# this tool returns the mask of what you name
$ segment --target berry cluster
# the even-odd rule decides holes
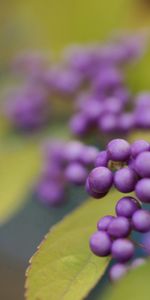
[[[20,76],[23,80],[23,87],[16,90],[16,94],[11,93],[9,104],[6,108],[6,113],[13,125],[18,128],[29,129],[41,127],[52,115],[44,112],[54,111],[54,103],[56,99],[68,100],[73,99],[78,110],[77,114],[71,118],[70,125],[71,131],[77,135],[82,135],[94,128],[99,128],[102,132],[111,133],[118,132],[125,133],[133,128],[133,115],[126,111],[128,108],[128,103],[131,98],[130,93],[125,85],[125,77],[123,71],[123,67],[140,57],[143,52],[143,43],[141,43],[141,37],[134,37],[128,36],[128,37],[112,39],[111,41],[105,44],[92,44],[85,46],[76,46],[65,49],[59,64],[48,60],[47,56],[37,52],[25,53],[17,57],[13,64],[13,77],[19,74],[19,86],[20,84]],[[43,92],[41,99],[41,103],[42,109],[40,110],[32,94],[32,89],[34,95],[37,88],[37,94]],[[24,92],[25,89],[31,89],[25,97]]]
[[[136,231],[141,233],[145,233],[150,231],[150,213],[146,210],[142,209],[140,203],[133,197],[128,196],[122,198],[117,202],[115,210],[116,210],[116,217],[108,215],[104,217],[98,221],[97,226],[98,231],[94,233],[91,237],[90,242],[90,247],[93,253],[98,256],[102,257],[110,255],[118,262],[110,269],[110,279],[113,281],[118,279],[131,267],[136,265],[134,260],[130,267],[125,264],[126,263],[133,258],[135,250],[135,246],[130,237],[132,231]],[[142,261],[141,262],[145,260],[143,258]]]
[[[46,144],[44,148],[44,159],[45,159],[42,172],[41,173],[41,177],[38,183],[37,189],[38,197],[43,203],[51,205],[55,205],[63,203],[66,197],[65,196],[66,189],[72,184],[79,186],[80,185],[84,186],[89,170],[94,167],[94,162],[98,153],[98,151],[95,147],[83,145],[83,144],[77,141],[64,142],[64,141],[57,140]]]
[[[140,124],[136,124],[135,119],[134,109],[131,109],[131,99],[133,98],[125,83],[125,75],[123,66],[132,61],[140,55],[142,49],[139,43],[141,41],[136,38],[132,40],[128,37],[128,38],[113,42],[97,48],[95,58],[91,64],[89,62],[88,67],[81,69],[83,74],[83,69],[88,74],[89,84],[89,88],[88,93],[84,92],[77,95],[76,104],[76,112],[70,121],[70,126],[72,133],[78,136],[83,136],[94,130],[102,133],[113,134],[126,134]],[[81,62],[79,54],[75,56],[73,67],[79,68],[78,62]],[[91,60],[93,56],[90,55]]]
[[[90,242],[90,246],[93,253],[99,256],[106,256],[110,255],[119,262],[110,270],[110,276],[111,280],[116,280],[122,276],[130,267],[123,264],[127,262],[134,256],[135,246],[130,237],[132,231],[136,231],[142,233],[146,233],[150,231],[150,212],[142,208],[141,203],[150,203],[150,144],[144,140],[138,140],[130,145],[127,141],[120,139],[116,139],[109,142],[107,146],[107,150],[99,153],[96,159],[95,164],[96,168],[91,171],[87,179],[86,186],[87,191],[95,198],[101,198],[106,195],[113,184],[115,185],[116,189],[124,193],[129,193],[135,191],[137,199],[130,196],[126,196],[122,198],[117,202],[115,210],[116,212],[116,216],[106,216],[99,220],[97,227],[98,231],[92,235]],[[147,240],[145,238],[145,245]]]
[[[32,131],[44,125],[50,117],[51,113],[50,106],[48,102],[46,91],[41,87],[33,87],[33,85],[29,84],[27,84],[27,85],[17,90],[10,94],[12,95],[7,99],[7,103],[5,104],[5,108],[7,112],[7,116],[9,117],[9,121],[18,129],[24,131]]]
[[[86,186],[88,193],[95,198],[101,198],[108,193],[109,189],[114,185],[116,189],[123,193],[127,193],[135,191],[136,195],[141,202],[150,203],[150,144],[144,140],[138,140],[130,145],[126,140],[120,139],[114,139],[108,143],[106,150],[99,153],[95,161],[95,167],[90,173],[87,179]]]

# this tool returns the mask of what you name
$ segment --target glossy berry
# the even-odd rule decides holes
[[[142,202],[146,203],[150,203],[150,178],[144,178],[140,180],[139,180],[136,185],[135,187],[135,191],[136,195],[140,200]]]
[[[89,176],[86,181],[86,183],[85,188],[88,194],[94,198],[97,199],[103,198],[107,193],[106,192],[104,193],[99,193],[92,190],[89,185]]]
[[[122,216],[127,218],[131,218],[134,212],[138,210],[139,208],[140,210],[140,205],[135,198],[128,196],[129,197],[124,197],[119,200],[116,205],[116,213],[118,216]]]
[[[99,193],[104,193],[108,192],[108,191],[112,185],[113,179],[113,175],[111,171],[108,168],[104,167],[98,167],[94,169],[93,169],[89,175],[89,186],[92,191]]]
[[[122,238],[128,236],[131,230],[130,223],[128,219],[124,217],[117,217],[115,218],[109,223],[108,228],[107,230],[110,236],[114,238]]]
[[[132,225],[133,229],[140,232],[145,233],[149,231],[150,231],[150,213],[147,211],[143,209],[141,209],[137,211],[133,214],[132,219]]]
[[[99,167],[102,166],[107,167],[107,166],[109,159],[107,151],[103,151],[99,152],[99,153],[96,158],[95,163],[95,167]]]
[[[126,265],[122,263],[118,263],[114,265],[113,265],[110,270],[109,273],[109,277],[112,282],[118,281],[121,278],[127,273],[128,269]]]
[[[144,140],[138,140],[134,142],[131,146],[131,154],[133,157],[134,158],[141,153],[145,151],[146,151],[150,150],[150,146],[148,142]]]
[[[115,240],[112,245],[111,254],[112,252],[112,257],[116,259],[120,262],[126,262],[131,259],[134,253],[134,247],[133,243],[129,240],[124,238],[120,238],[120,239]]]
[[[137,174],[132,169],[128,167],[125,167],[117,171],[116,172],[114,176],[114,184],[117,189],[121,192],[125,193],[132,192],[134,190],[136,182],[137,182]]]
[[[131,151],[130,144],[126,141],[122,139],[115,139],[110,142],[109,143],[107,147],[108,150],[108,154],[110,159],[116,161],[125,161],[129,158]]]
[[[111,216],[112,215],[108,215],[102,218],[98,221],[97,226],[98,230],[107,231],[108,227],[111,222],[115,217]]]
[[[95,233],[91,236],[90,243],[90,247],[93,253],[97,255],[98,256],[108,256],[110,254],[111,248],[111,244],[112,244],[111,240],[109,236],[106,232],[102,231],[99,231]]]
[[[137,157],[134,164],[135,169],[138,175],[142,177],[150,177],[150,152],[146,151],[141,153],[137,156]]]

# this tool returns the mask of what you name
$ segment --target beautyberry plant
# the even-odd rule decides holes
[[[131,238],[132,230],[141,233],[148,233],[150,230],[150,212],[142,207],[144,203],[150,203],[150,174],[149,170],[150,166],[150,144],[144,140],[138,140],[130,145],[126,140],[120,139],[116,139],[109,142],[106,148],[106,150],[99,153],[95,161],[95,167],[89,174],[86,183],[86,191],[93,197],[99,199],[105,196],[113,185],[119,191],[126,194],[133,192],[135,193],[135,197],[128,195],[124,196],[117,202],[115,210],[116,212],[116,216],[106,216],[99,220],[97,226],[97,232],[93,234],[90,240],[90,248],[94,254],[101,257],[111,255],[117,262],[110,271],[110,276],[111,280],[117,280],[126,273],[128,269],[135,267],[143,263],[145,259],[139,259],[135,261],[129,266],[124,264],[133,258],[135,251],[135,245]],[[145,240],[145,246],[148,240],[149,239]]]

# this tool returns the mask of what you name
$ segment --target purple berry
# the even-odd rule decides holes
[[[134,190],[137,180],[137,174],[132,169],[128,167],[125,167],[117,171],[116,172],[114,176],[114,184],[117,189],[121,192],[125,193],[132,192]]]
[[[141,153],[136,157],[134,165],[135,169],[139,176],[144,177],[150,177],[150,152],[146,151]]]
[[[83,111],[83,112],[87,118],[90,122],[95,122],[99,119],[102,114],[104,110],[103,105],[100,101],[93,99],[88,99],[90,100],[86,101]]]
[[[104,108],[103,109],[105,113],[111,113],[117,115],[121,112],[123,108],[123,104],[120,100],[120,99],[115,98],[117,97],[109,97],[111,98],[106,99],[104,104]]]
[[[98,123],[98,128],[104,133],[115,133],[117,131],[118,127],[118,121],[116,115],[111,113],[106,113],[108,114],[104,114],[100,119]]]
[[[105,216],[98,221],[97,226],[98,230],[105,231],[107,231],[108,227],[110,223],[115,217],[114,217],[110,215],[106,216]]]
[[[130,267],[132,269],[136,268],[146,263],[146,260],[143,258],[137,258],[133,260]]]
[[[96,147],[91,146],[87,146],[83,152],[82,157],[82,161],[85,165],[89,166],[87,165],[91,165],[93,166],[97,156],[98,155],[98,151]]]
[[[79,136],[85,135],[89,129],[88,119],[87,118],[84,114],[80,113],[77,114],[71,118],[69,125],[70,128],[73,134]]]
[[[116,238],[122,238],[128,236],[131,230],[130,223],[128,219],[124,217],[117,217],[113,219],[110,223],[108,227],[108,233],[111,237]]]
[[[143,209],[141,209],[137,211],[133,214],[132,219],[132,223],[133,229],[140,232],[145,233],[149,231],[150,231],[150,213],[147,211]]]
[[[112,282],[118,281],[121,278],[126,274],[128,270],[127,266],[124,265],[126,264],[118,263],[113,266],[111,268],[109,272],[109,277]]]
[[[131,218],[134,212],[138,210],[140,207],[140,205],[135,198],[131,197],[127,196],[129,197],[124,197],[119,200],[116,205],[116,213],[118,216],[122,216],[127,218]]]
[[[101,194],[108,192],[108,191],[111,187],[113,182],[113,175],[111,171],[108,168],[104,167],[98,167],[94,169],[93,169],[89,175],[89,186],[91,190],[98,193],[103,193]]]
[[[102,166],[107,167],[107,166],[109,159],[107,151],[103,151],[99,152],[99,153],[96,158],[95,165],[95,167],[99,167]]]
[[[103,198],[107,193],[98,193],[90,189],[89,182],[89,178],[87,178],[86,183],[86,187],[85,187],[88,194],[94,198],[97,199]]]
[[[135,191],[136,195],[140,200],[142,202],[146,203],[150,203],[150,178],[144,178],[140,180],[139,180],[136,185],[135,187]]]
[[[81,160],[84,149],[84,147],[82,143],[78,141],[72,141],[67,143],[64,149],[64,159],[68,162],[76,162]]]
[[[55,206],[59,205],[63,203],[65,199],[64,196],[64,187],[60,184],[56,182],[52,181],[51,182],[46,181],[46,182],[41,182],[38,188],[38,195],[41,202],[47,205]]]
[[[121,115],[118,120],[118,127],[120,132],[127,133],[127,132],[132,130],[133,129],[135,124],[134,115],[131,113],[125,113],[121,114]]]
[[[122,84],[123,80],[123,76],[122,75],[117,69],[110,67],[106,67],[101,70],[100,71],[98,75],[97,74],[93,82],[93,89],[98,92],[102,91],[102,90],[106,91],[107,90],[114,89],[118,87]]]
[[[129,159],[130,153],[131,153],[130,144],[126,141],[122,139],[117,139],[110,141],[107,148],[108,150],[108,154],[110,159],[116,161],[127,161],[125,160]]]
[[[134,158],[142,152],[150,150],[150,146],[149,143],[144,140],[138,140],[134,142],[131,146],[131,154]]]
[[[72,163],[69,165],[68,166],[65,171],[65,178],[70,182],[77,185],[81,185],[85,184],[87,176],[87,174],[88,174],[86,169],[85,168],[85,167],[78,163]]]
[[[93,253],[98,256],[108,256],[110,254],[111,248],[112,243],[110,238],[108,234],[106,232],[102,231],[99,231],[95,233],[91,236],[90,243],[90,247]]]
[[[126,262],[132,258],[134,254],[134,247],[133,243],[129,240],[124,238],[120,238],[120,239],[115,240],[112,245],[111,254],[112,252],[112,257],[119,261],[120,262]]]

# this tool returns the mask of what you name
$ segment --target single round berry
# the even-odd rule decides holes
[[[104,193],[109,192],[107,191],[111,188],[113,181],[113,175],[111,171],[108,168],[104,167],[98,167],[94,169],[93,169],[89,175],[89,186],[92,191],[99,193]]]
[[[107,231],[108,227],[111,222],[115,217],[111,216],[112,215],[108,215],[106,216],[105,216],[98,221],[97,226],[98,230]]]
[[[120,132],[122,133],[126,133],[130,131],[134,128],[135,124],[134,117],[133,113],[122,113],[119,118],[118,121],[118,127]]]
[[[120,239],[115,240],[112,245],[111,254],[112,252],[112,257],[116,259],[120,262],[125,262],[129,260],[133,257],[134,253],[134,247],[133,243],[129,240],[124,238],[120,238]]]
[[[143,209],[141,209],[137,211],[133,214],[132,219],[132,225],[133,229],[140,232],[145,233],[149,231],[150,231],[150,212],[147,211]]]
[[[146,263],[145,259],[143,258],[137,258],[133,260],[130,266],[130,268],[132,268],[133,269],[138,267]]]
[[[109,235],[114,238],[122,238],[128,236],[131,230],[130,223],[128,219],[124,217],[117,217],[113,219],[108,226],[108,230],[107,230]]]
[[[115,114],[109,113],[105,114],[100,118],[100,119],[98,123],[98,128],[100,129],[100,133],[102,131],[104,133],[108,134],[112,133],[116,133],[118,126],[118,120]]]
[[[65,199],[64,195],[65,193],[65,189],[58,181],[58,183],[55,181],[44,181],[46,182],[41,182],[38,187],[38,196],[41,203],[52,206],[56,206],[61,204],[64,203]]]
[[[106,232],[102,231],[99,231],[95,233],[91,236],[90,243],[90,247],[93,253],[98,256],[108,256],[110,254],[111,248],[112,243],[110,238],[108,234]]]
[[[150,150],[150,146],[148,142],[144,140],[138,140],[134,142],[131,146],[131,154],[134,158],[141,153],[145,151],[146,151]]]
[[[121,192],[125,193],[132,192],[134,190],[137,180],[137,175],[134,170],[128,167],[125,167],[117,171],[116,172],[114,176],[114,184],[117,189]]]
[[[97,151],[96,147],[90,146],[86,147],[85,148],[85,149],[82,154],[82,161],[85,165],[89,166],[87,165],[93,165],[95,161],[98,154],[98,149]]]
[[[110,159],[116,161],[124,161],[128,160],[131,152],[130,144],[126,141],[122,139],[115,139],[110,142],[109,143],[107,148],[108,150],[108,154]]]
[[[116,263],[118,264],[113,265],[110,270],[109,273],[109,277],[112,282],[118,281],[121,278],[127,273],[128,269],[126,265],[121,263]]]
[[[150,177],[150,152],[146,151],[141,153],[136,157],[134,165],[135,170],[139,176],[144,177]]]
[[[88,174],[87,171],[84,166],[83,166],[79,163],[72,163],[69,165],[68,166],[65,171],[65,176],[68,181],[74,184],[81,185],[85,183],[86,182],[87,174]]]
[[[116,205],[116,212],[117,216],[122,216],[127,218],[131,218],[134,212],[138,210],[140,208],[140,204],[139,203],[135,198],[128,196],[129,197],[124,197],[119,200]]]
[[[150,203],[150,178],[144,178],[140,180],[139,180],[136,185],[135,187],[135,191],[136,195],[140,200],[142,202],[146,203]]]
[[[69,162],[76,161],[80,161],[81,158],[84,150],[84,147],[82,143],[77,141],[70,141],[72,142],[68,142],[65,147],[64,152],[64,159]]]
[[[88,121],[86,116],[83,115],[85,114],[79,113],[75,115],[70,119],[69,126],[72,133],[77,136],[83,136],[88,132],[89,128],[89,126]]]
[[[107,167],[107,166],[109,159],[107,151],[103,151],[99,152],[99,153],[96,158],[95,165],[95,167],[99,167],[102,166]]]
[[[90,189],[89,182],[89,178],[87,178],[86,183],[86,184],[85,188],[88,194],[94,198],[97,199],[103,198],[107,193],[98,193]]]

